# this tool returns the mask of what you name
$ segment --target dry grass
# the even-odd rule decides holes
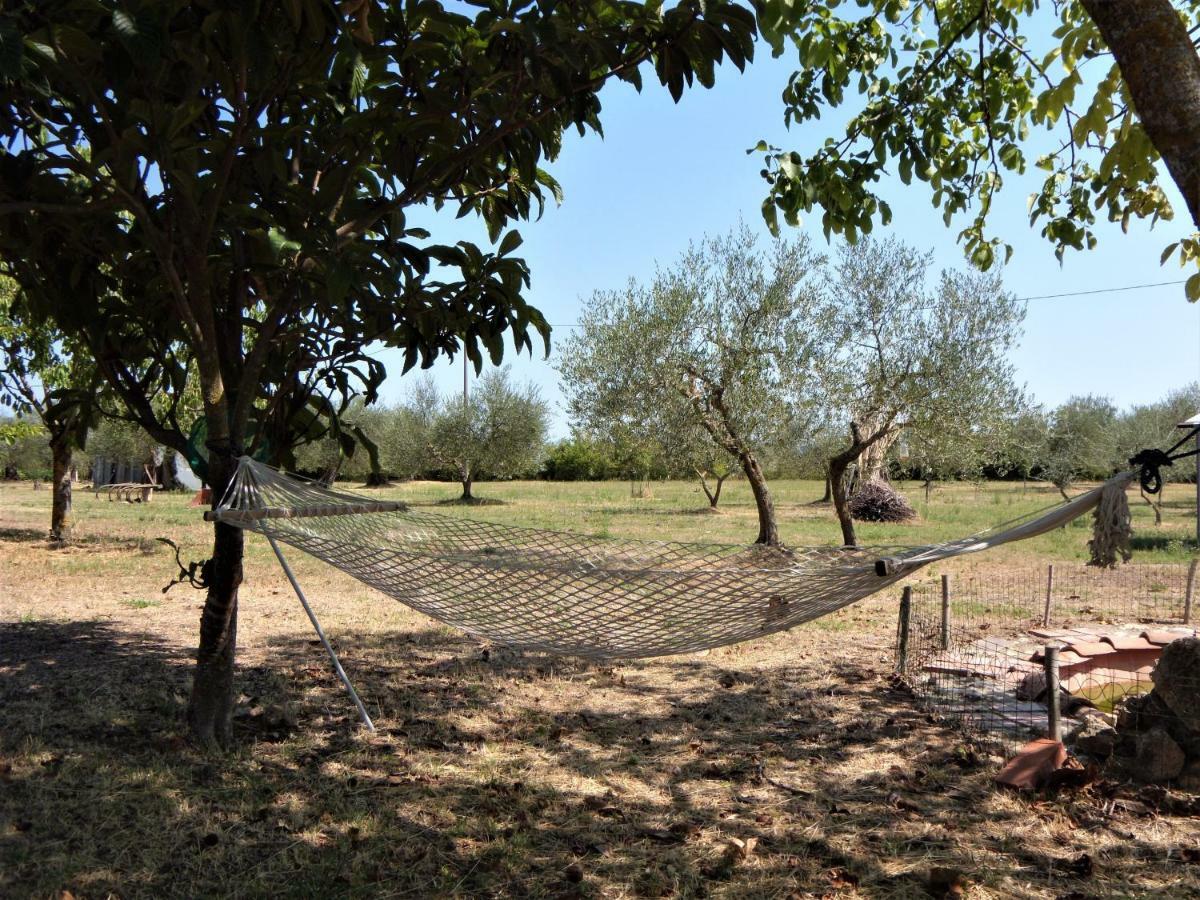
[[[925,897],[935,867],[963,873],[967,897],[1200,896],[1196,820],[1155,810],[1159,797],[1131,797],[1109,784],[1050,800],[1002,794],[990,784],[996,761],[920,711],[888,683],[895,597],[878,597],[787,634],[701,655],[608,667],[483,647],[424,619],[311,559],[292,560],[380,728],[374,738],[361,732],[298,606],[260,541],[251,538],[241,622],[239,748],[231,757],[208,757],[187,745],[181,723],[201,597],[186,587],[159,593],[173,573],[170,554],[152,539],[167,535],[202,556],[206,531],[183,497],[160,497],[145,507],[80,497],[78,546],[56,552],[41,542],[48,494],[0,486],[0,896],[11,897],[379,896],[384,897]],[[633,502],[619,485],[510,485],[481,486],[508,504],[453,512],[497,520],[693,538],[738,539],[750,522],[737,493],[723,516],[682,515],[697,504],[689,486],[655,486],[655,499]],[[974,521],[1010,517],[1017,488],[944,489],[927,508],[913,490],[922,523],[868,539],[925,541]],[[787,540],[836,535],[827,510],[808,506],[813,485],[780,486]],[[1188,488],[1180,488],[1165,531],[1180,538],[1195,524],[1184,516]],[[409,485],[390,493],[428,502],[454,494],[451,486]],[[1069,531],[1026,549],[1043,560],[1086,533]],[[1154,557],[1170,558],[1169,538]]]

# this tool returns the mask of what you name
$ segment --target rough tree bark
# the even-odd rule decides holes
[[[72,525],[71,517],[72,503],[71,459],[72,453],[72,446],[66,435],[60,434],[52,437],[50,443],[52,455],[52,510],[49,540],[57,545],[64,545],[70,541]]]
[[[737,455],[752,491],[758,512],[759,530],[755,543],[771,546],[778,546],[780,542],[773,501],[761,468],[754,455],[747,450]]]
[[[460,481],[462,488],[462,493],[460,500],[469,502],[475,499],[472,492],[473,482],[473,472],[468,468],[460,469]]]
[[[827,473],[825,480],[825,485],[824,494],[817,503],[824,504],[831,503],[833,498],[832,489],[832,480]]]
[[[851,421],[850,426],[850,444],[847,448],[831,457],[829,461],[828,478],[832,489],[834,505],[841,529],[844,545],[848,547],[858,547],[854,523],[849,508],[849,495],[846,473],[849,466],[859,460],[865,452],[878,443],[886,440],[897,432],[889,418],[881,429],[864,436],[860,423]]]
[[[1183,195],[1193,222],[1200,228],[1200,58],[1179,12],[1170,0],[1082,0],[1082,5],[1097,26],[1116,59],[1142,126],[1162,158],[1172,178]]]
[[[737,458],[754,496],[759,520],[759,531],[755,543],[777,547],[780,543],[773,502],[764,474],[753,452],[741,436],[734,423],[734,418],[724,398],[724,387],[705,378],[693,368],[684,373],[693,381],[681,391],[699,415],[702,426],[718,445]],[[702,391],[700,384],[706,385]]]
[[[216,522],[214,526],[214,549],[206,573],[208,587],[200,625],[200,641],[188,714],[189,725],[194,738],[203,746],[226,747],[231,744],[234,703],[234,667],[236,643],[238,594],[243,575],[244,538],[241,529]],[[235,473],[237,461],[230,449],[210,452],[209,472],[214,508],[219,503]]]

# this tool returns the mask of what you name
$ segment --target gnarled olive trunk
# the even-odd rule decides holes
[[[73,449],[65,436],[59,435],[51,439],[53,481],[52,486],[52,508],[50,532],[50,540],[58,545],[70,542],[72,523],[71,517],[72,503],[71,458]]]
[[[844,545],[848,547],[857,547],[857,539],[853,519],[850,513],[846,479],[846,471],[851,462],[857,459],[857,452],[852,455],[848,451],[831,457],[829,464],[829,481],[832,491],[834,507],[839,521]]]
[[[460,498],[463,501],[469,501],[474,500],[473,491],[473,474],[469,468],[460,470],[460,481],[462,488],[462,494]]]
[[[759,531],[756,543],[776,547],[780,542],[773,503],[763,472],[754,455],[744,450],[739,456],[739,461],[746,476],[756,503],[759,522]]]
[[[214,526],[213,554],[207,568],[208,590],[201,618],[200,637],[193,685],[188,712],[188,721],[193,737],[204,746],[227,746],[231,743],[234,702],[234,666],[236,643],[238,593],[243,576],[243,530],[217,522]],[[232,455],[214,455],[210,458],[209,479],[211,484],[214,508],[220,501],[236,469],[236,462]]]

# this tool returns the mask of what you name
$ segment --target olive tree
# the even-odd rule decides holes
[[[692,426],[701,428],[715,445],[737,461],[755,497],[759,524],[757,542],[772,545],[780,542],[774,506],[760,460],[763,450],[797,413],[797,408],[816,403],[815,385],[805,378],[824,345],[823,336],[829,320],[819,285],[823,261],[806,238],[773,241],[765,250],[744,225],[728,234],[693,243],[673,267],[661,269],[647,286],[631,283],[623,290],[598,292],[585,304],[581,330],[565,342],[559,365],[573,418],[599,430],[626,423],[668,431],[682,402]]]
[[[541,165],[559,154],[565,129],[600,131],[600,90],[615,79],[641,86],[646,71],[678,98],[693,81],[712,85],[715,64],[727,58],[741,68],[752,53],[755,22],[749,10],[721,0],[689,0],[669,7],[604,0],[569,3],[481,2],[459,12],[418,0],[340,3],[333,0],[230,4],[216,0],[28,0],[4,5],[0,18],[0,253],[38,312],[88,351],[110,387],[155,441],[188,454],[221,498],[244,452],[287,463],[295,446],[333,432],[346,446],[362,436],[341,427],[341,414],[355,395],[373,402],[386,371],[366,347],[378,340],[405,350],[405,368],[463,352],[480,368],[484,353],[499,361],[508,340],[520,351],[549,338],[548,324],[525,299],[529,276],[512,223],[535,215],[560,188]],[[216,523],[188,719],[198,742],[229,743],[235,694],[233,672],[244,541],[240,529]],[[484,220],[494,247],[438,243],[408,220],[417,207],[444,208]],[[187,361],[194,361],[203,402],[202,423],[186,432],[173,406],[155,407],[150,398],[178,396],[187,380]]]
[[[428,452],[432,460],[455,473],[462,486],[461,500],[468,503],[476,500],[472,490],[476,476],[483,475],[498,478],[513,477],[536,469],[544,445],[548,420],[548,407],[533,385],[517,386],[511,384],[507,368],[485,372],[469,397],[453,395],[443,401],[428,430]]]
[[[377,431],[371,433],[379,447],[380,461],[384,472],[403,478],[414,478],[430,469],[429,447],[431,439],[431,430],[441,402],[438,390],[432,376],[426,374],[415,378],[401,401],[384,411]]]
[[[866,240],[841,250],[829,284],[830,319],[833,326],[832,347],[823,364],[824,392],[833,399],[844,423],[844,443],[829,459],[829,478],[844,543],[852,547],[858,543],[848,504],[848,470],[853,463],[866,470],[867,477],[881,464],[879,450],[908,430],[918,434],[939,434],[941,440],[974,441],[980,424],[1019,407],[1021,401],[1007,354],[1018,338],[1025,307],[1003,291],[998,275],[944,271],[934,284],[929,284],[930,257],[894,240]]]
[[[1076,480],[1108,478],[1119,466],[1117,444],[1118,409],[1110,398],[1091,395],[1072,397],[1053,410],[1049,418],[1047,432],[1040,459],[1041,475],[1057,487],[1065,500],[1069,499],[1068,489]]]

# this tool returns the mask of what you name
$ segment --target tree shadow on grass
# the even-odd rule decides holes
[[[68,543],[60,545],[50,542],[47,529],[12,527],[0,527],[0,541],[28,544],[39,544],[49,549],[62,550],[81,549],[101,549],[145,552],[158,547],[153,541],[142,538],[131,538],[101,533],[84,533],[76,531]]]
[[[181,719],[190,673],[188,655],[150,635],[102,622],[0,623],[0,894],[147,897],[234,896],[590,897],[599,895],[776,897],[827,893],[856,880],[867,895],[924,896],[923,876],[932,858],[976,878],[1062,893],[1080,883],[1054,871],[1055,853],[1017,842],[980,871],[973,865],[988,841],[970,833],[1038,814],[1025,804],[990,810],[987,781],[978,777],[959,794],[958,741],[864,669],[847,664],[836,678],[821,658],[759,670],[689,658],[619,666],[507,651],[482,652],[475,642],[439,628],[335,635],[344,663],[378,721],[378,735],[356,728],[354,712],[318,646],[294,634],[272,640],[267,665],[240,668],[239,748],[230,756],[210,757],[185,743]],[[1030,872],[1020,853],[1046,856],[1047,867]],[[874,764],[882,749],[902,761],[895,771]],[[1148,859],[1162,847],[1132,842]],[[1106,872],[1109,887],[1126,876]]]

